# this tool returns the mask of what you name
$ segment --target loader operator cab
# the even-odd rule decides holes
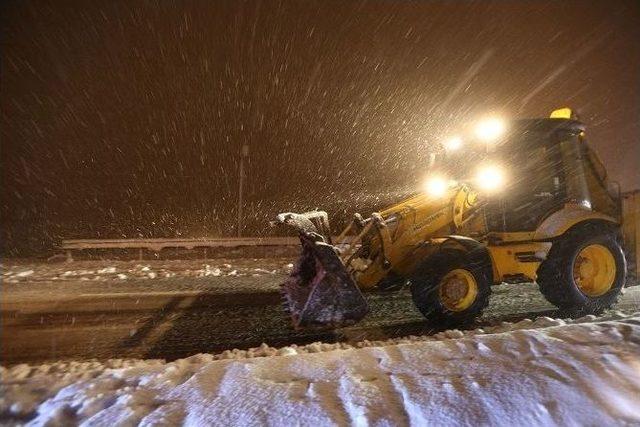
[[[569,203],[589,209],[595,208],[614,217],[619,217],[619,199],[607,189],[606,174],[598,169],[600,161],[587,144],[584,137],[585,126],[580,122],[568,117],[554,117],[550,118],[515,120],[505,123],[501,133],[488,142],[472,135],[464,145],[458,142],[454,150],[445,145],[439,157],[441,170],[456,181],[468,183],[485,201],[485,219],[488,232],[533,231],[544,218]],[[598,194],[591,194],[590,189],[596,189]]]
[[[487,156],[495,158],[506,170],[507,177],[501,192],[497,192],[489,199],[485,209],[488,231],[533,231],[547,214],[558,210],[566,203],[575,203],[590,209],[591,202],[584,174],[581,152],[581,135],[585,129],[581,123],[568,119],[540,119],[513,121],[504,137]]]

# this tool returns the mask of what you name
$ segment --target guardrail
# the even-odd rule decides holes
[[[277,247],[298,246],[300,242],[297,237],[221,237],[219,238],[155,238],[133,239],[71,239],[62,241],[60,249],[66,252],[67,260],[73,260],[73,251],[116,249],[124,250],[129,249],[137,249],[140,260],[145,250],[158,253],[164,249],[186,249],[191,250],[199,248],[203,248],[205,259],[207,255],[207,249],[254,247]]]

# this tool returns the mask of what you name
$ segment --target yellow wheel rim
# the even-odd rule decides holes
[[[581,291],[586,295],[591,297],[595,297],[603,295],[611,289],[614,283],[616,274],[616,265],[614,257],[610,250],[605,246],[597,244],[593,244],[585,247],[579,252],[575,260],[573,268],[573,275],[575,282]]]
[[[475,302],[478,292],[478,284],[472,273],[464,269],[455,269],[446,274],[439,283],[439,298],[443,306],[450,311],[463,311],[469,308]]]

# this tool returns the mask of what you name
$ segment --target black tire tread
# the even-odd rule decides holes
[[[492,266],[484,257],[477,253],[450,250],[446,250],[433,256],[421,267],[417,269],[411,280],[411,291],[414,303],[418,309],[428,321],[436,326],[454,326],[463,325],[471,322],[476,318],[480,316],[488,304],[491,292],[492,278]],[[478,295],[473,305],[463,312],[452,312],[441,306],[434,293],[441,278],[452,269],[464,267],[472,272],[478,283]]]
[[[616,304],[618,300],[625,282],[626,262],[618,240],[616,229],[594,225],[586,225],[570,231],[554,242],[546,260],[542,262],[537,273],[537,282],[540,290],[546,300],[557,307],[574,315],[591,314],[598,314]],[[609,292],[599,297],[589,297],[581,292],[574,283],[572,272],[573,260],[579,250],[590,243],[602,243],[613,251],[618,270],[615,283]]]

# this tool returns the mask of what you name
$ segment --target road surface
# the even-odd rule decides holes
[[[0,349],[1,363],[6,366],[18,363],[33,363],[64,359],[151,358],[174,359],[202,352],[214,353],[233,348],[245,349],[258,346],[264,342],[272,346],[281,346],[293,343],[304,344],[316,341],[332,342],[341,341],[353,343],[364,340],[376,340],[407,335],[429,334],[436,331],[425,324],[422,317],[413,306],[408,290],[395,293],[367,295],[372,312],[358,325],[330,332],[297,332],[292,330],[282,310],[278,288],[286,274],[286,268],[249,268],[232,270],[231,266],[221,273],[209,266],[201,271],[211,271],[211,275],[176,275],[172,277],[129,277],[125,280],[81,280],[84,276],[76,274],[9,276],[20,277],[25,280],[4,280],[1,303],[2,345]],[[475,326],[544,315],[563,317],[543,299],[533,284],[494,286],[490,305]],[[616,309],[627,312],[640,310],[640,287],[628,288]],[[161,269],[136,266],[147,275]],[[104,269],[112,276],[119,273]]]

